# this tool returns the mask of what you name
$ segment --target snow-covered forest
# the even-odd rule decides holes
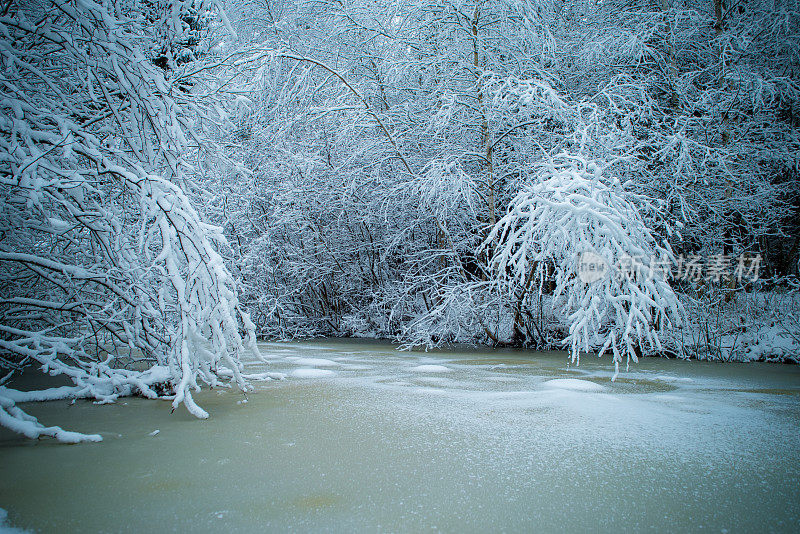
[[[256,340],[340,335],[391,338],[409,348],[458,343],[568,350],[575,361],[583,353],[606,353],[617,365],[648,355],[727,360],[800,360],[800,6],[797,0],[501,0],[459,1],[337,0],[13,0],[3,3],[0,26],[0,424],[31,437],[50,435],[66,442],[100,438],[43,426],[16,405],[29,399],[88,398],[105,403],[130,394],[166,398],[200,418],[208,415],[191,397],[200,386],[250,387],[240,359],[258,355]],[[26,393],[3,385],[29,366],[69,378],[73,385]]]

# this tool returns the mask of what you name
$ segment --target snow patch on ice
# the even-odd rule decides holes
[[[435,388],[425,387],[415,387],[410,389],[412,392],[421,394],[430,395],[444,395],[448,394],[444,390]]]
[[[337,366],[341,364],[328,359],[318,358],[290,357],[285,358],[290,361],[294,364],[307,366],[314,367],[320,367]]]
[[[652,397],[652,399],[661,402],[671,402],[682,403],[689,402],[687,398],[682,396],[669,394],[660,394]]]
[[[297,378],[321,378],[335,376],[336,374],[334,371],[325,369],[307,368],[299,368],[301,369],[296,369],[291,372],[290,376]]]
[[[282,380],[287,376],[283,373],[275,372],[263,372],[261,373],[256,373],[244,374],[240,375],[245,379],[258,381],[277,380]],[[234,375],[232,370],[228,368],[221,368],[216,371],[219,376],[229,377],[233,377]]]
[[[453,380],[446,378],[434,376],[423,376],[416,379],[417,381],[427,383],[427,384],[438,385],[451,384]]]
[[[278,372],[265,372],[261,373],[246,374],[242,376],[246,379],[255,380],[282,380],[286,378],[286,374]]]
[[[416,366],[411,368],[411,371],[418,372],[434,372],[438,373],[445,372],[450,372],[451,370],[450,368],[440,365],[431,365],[428,364]]]
[[[345,364],[344,367],[349,370],[356,371],[364,371],[371,370],[374,368],[370,366],[363,365]]]
[[[652,379],[668,382],[693,382],[693,379],[686,377],[678,377],[666,375],[656,375]]]
[[[569,378],[567,379],[554,379],[543,382],[544,386],[553,388],[564,389],[575,391],[596,392],[604,391],[608,388],[590,381]]]

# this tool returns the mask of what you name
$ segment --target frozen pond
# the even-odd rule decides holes
[[[611,360],[586,357],[577,369],[561,354],[476,350],[427,353],[396,352],[387,344],[339,340],[261,345],[271,364],[249,364],[248,372],[285,372],[286,380],[256,383],[256,390],[246,397],[234,391],[206,391],[195,398],[212,416],[208,421],[195,420],[183,409],[170,414],[170,403],[127,398],[115,405],[57,402],[23,407],[46,423],[103,435],[104,443],[73,445],[26,441],[0,430],[0,504],[15,525],[41,531],[424,531],[684,531],[723,532],[800,530],[800,367],[763,364],[717,364],[646,359],[611,384]]]

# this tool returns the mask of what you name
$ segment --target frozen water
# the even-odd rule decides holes
[[[608,359],[584,358],[579,367],[569,365],[565,355],[507,351],[396,352],[390,345],[361,341],[326,341],[261,345],[270,363],[247,363],[251,374],[287,374],[291,379],[255,382],[256,390],[244,396],[234,390],[201,391],[195,399],[212,417],[200,422],[181,409],[170,415],[170,404],[133,398],[108,406],[62,401],[24,405],[41,420],[76,430],[103,434],[103,443],[66,446],[47,440],[32,442],[0,431],[0,503],[9,511],[12,525],[40,531],[150,531],[157,525],[202,532],[305,531],[643,531],[798,531],[800,527],[800,367],[763,364],[721,364],[644,359],[612,383],[613,367]],[[286,357],[340,361],[334,373]],[[448,373],[412,372],[417,366],[442,366]]]

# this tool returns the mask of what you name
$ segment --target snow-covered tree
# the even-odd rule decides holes
[[[661,349],[658,332],[681,323],[682,313],[678,298],[669,285],[668,277],[674,259],[667,245],[662,244],[644,222],[641,213],[655,209],[650,200],[625,190],[618,178],[604,176],[602,163],[562,154],[533,168],[527,185],[510,203],[508,213],[499,220],[483,245],[495,249],[491,265],[502,286],[511,294],[521,291],[541,295],[548,292],[546,282],[554,277],[555,287],[550,298],[553,306],[568,318],[569,333],[564,342],[570,349],[572,360],[577,362],[581,352],[600,348],[600,354],[610,350],[617,368],[623,358],[636,360],[640,348]]]
[[[47,374],[67,376],[75,385],[35,392],[19,392],[0,386],[0,424],[31,437],[49,435],[63,441],[99,440],[100,436],[75,434],[40,424],[16,406],[19,401],[86,397],[104,403],[129,394],[172,399],[173,409],[182,403],[197,417],[209,416],[191,397],[201,384],[247,386],[238,357],[247,349],[257,354],[253,326],[238,300],[237,287],[220,254],[227,244],[220,228],[204,223],[190,199],[193,172],[188,156],[202,149],[203,127],[195,112],[209,96],[193,88],[190,64],[179,70],[173,60],[169,73],[152,61],[164,45],[164,27],[175,44],[185,37],[184,10],[205,11],[206,5],[173,1],[162,24],[154,27],[146,15],[149,4],[73,0],[65,2],[11,2],[0,19],[0,109],[0,366],[8,373],[3,380],[34,364]]]

